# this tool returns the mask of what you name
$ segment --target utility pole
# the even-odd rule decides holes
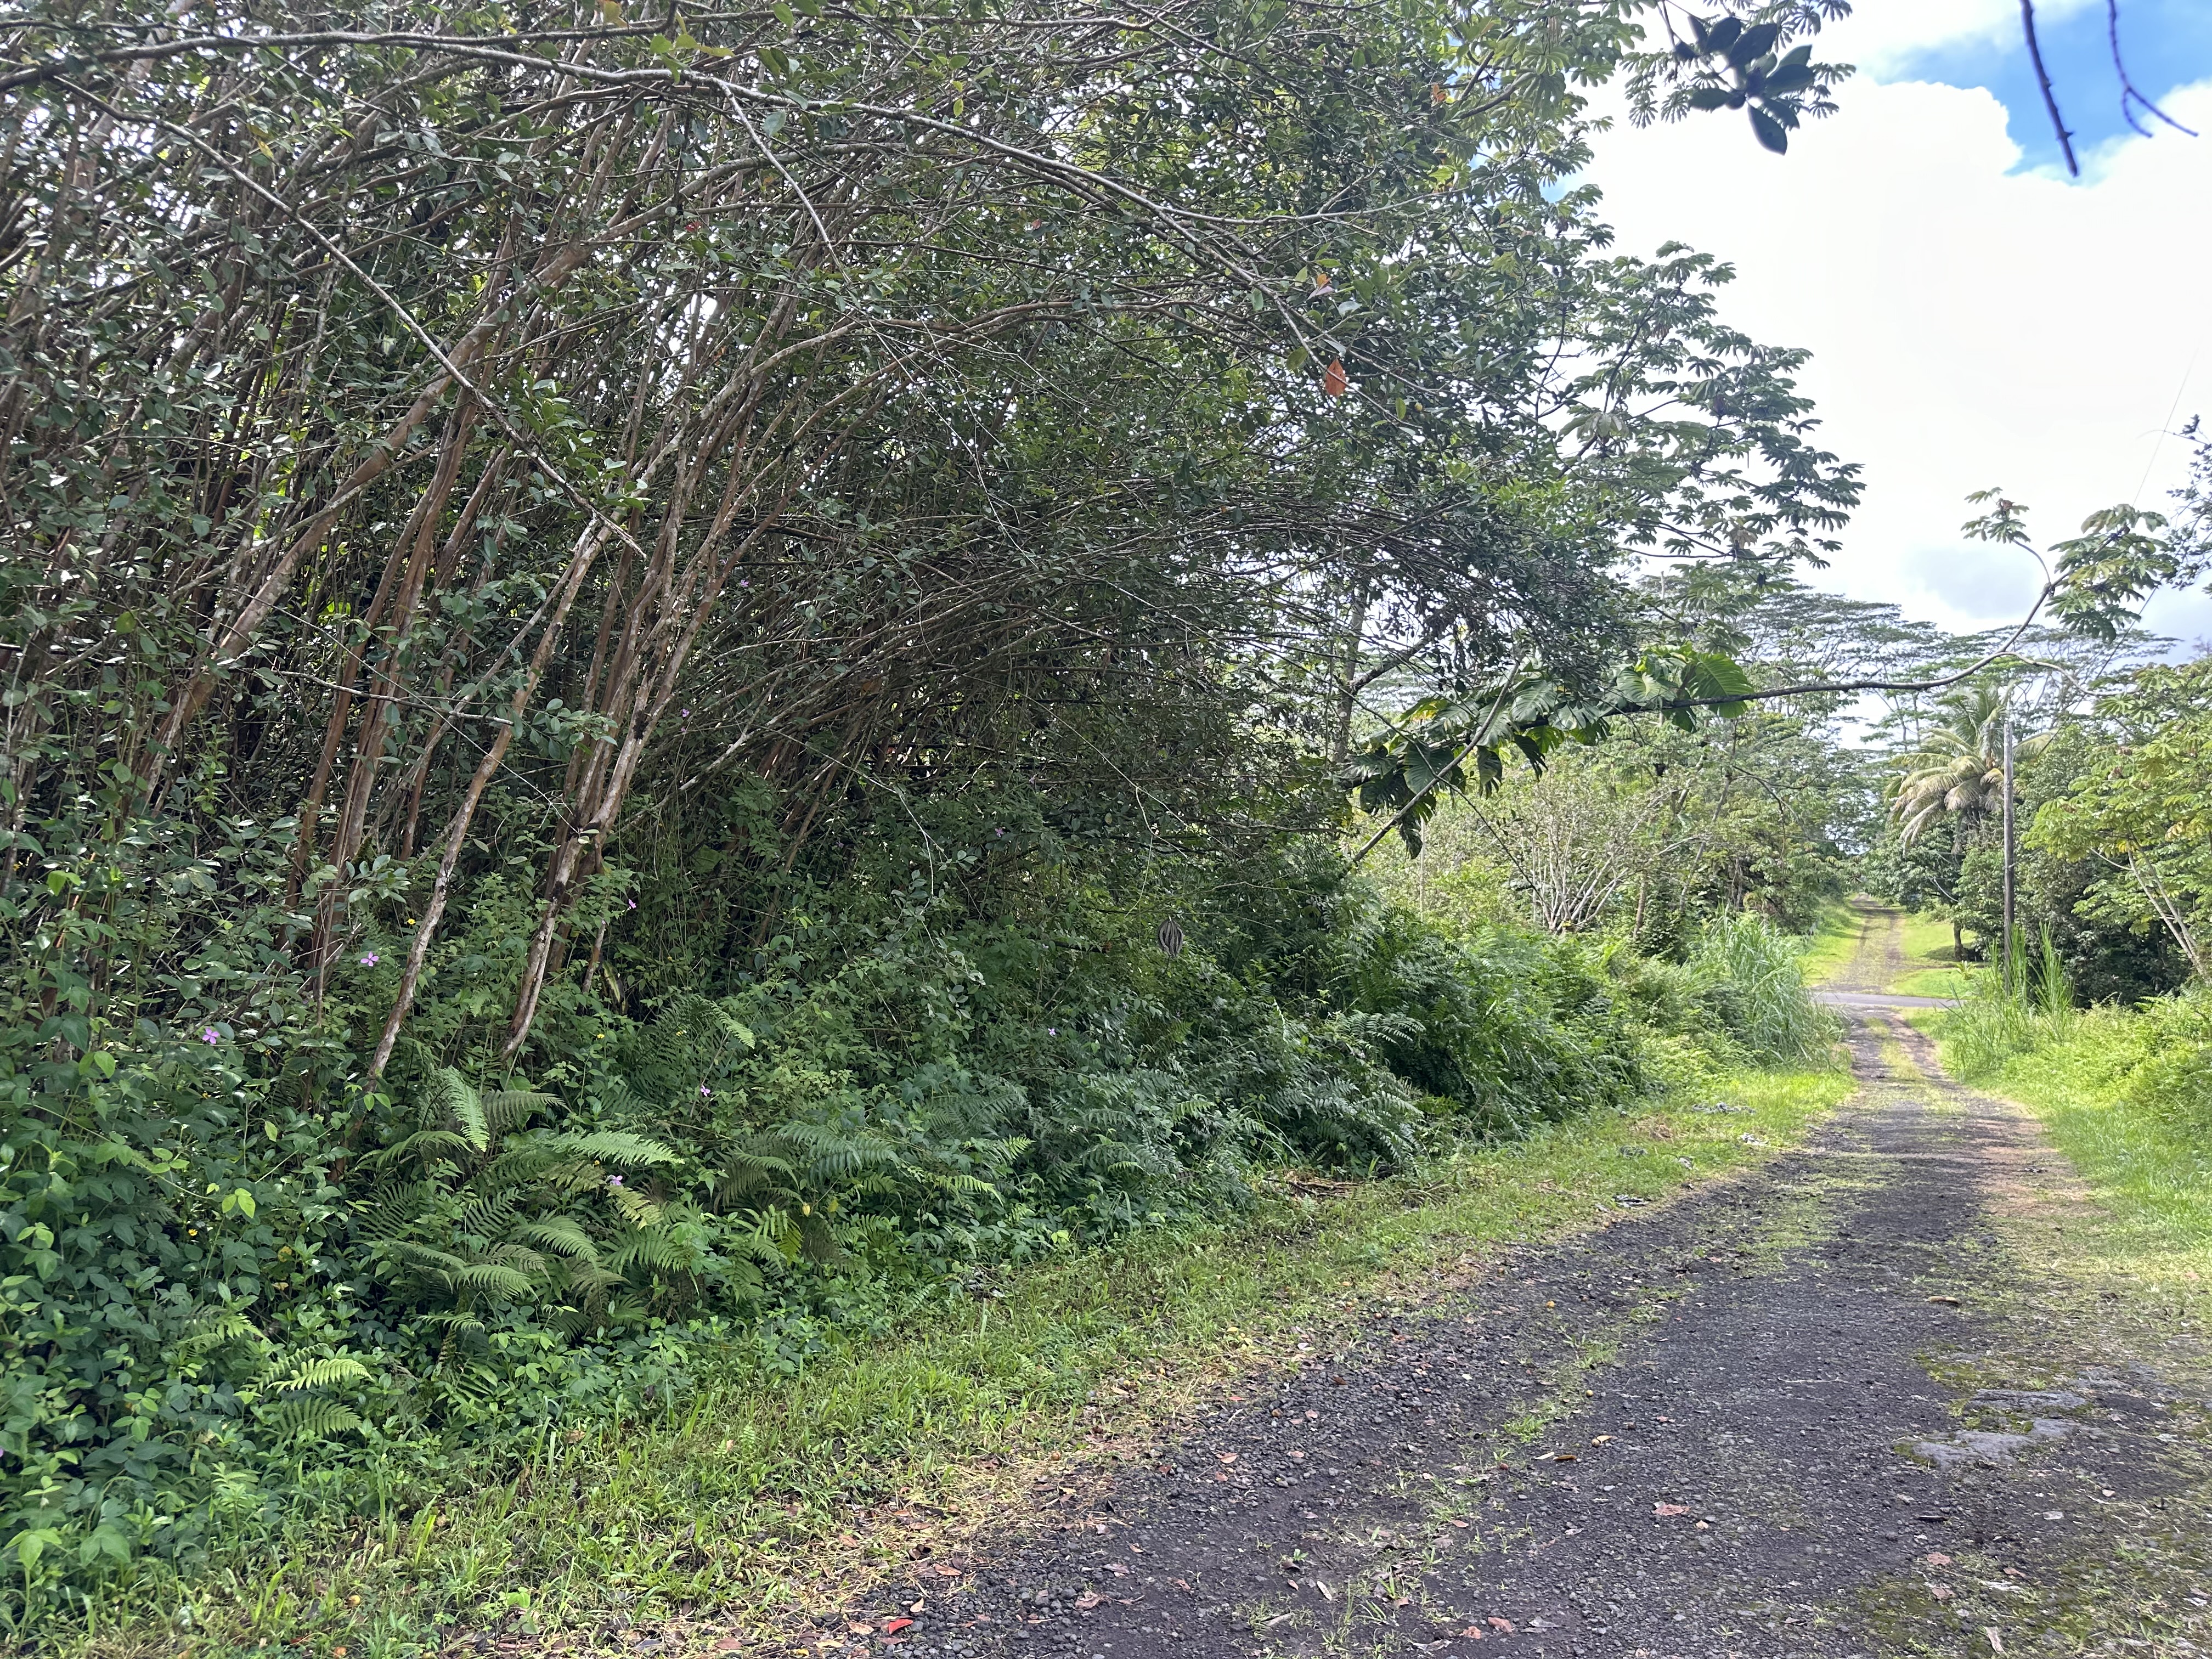
[[[2008,710],[2004,716],[2002,769],[2002,962],[2008,992],[2016,988],[2014,951],[2015,913],[2015,849],[2014,793],[2014,744],[2012,716]]]

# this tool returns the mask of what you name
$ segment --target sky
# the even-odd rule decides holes
[[[2031,559],[1960,538],[1968,492],[1996,485],[2032,507],[2031,528],[2044,543],[2073,533],[2088,511],[2123,501],[2157,508],[2185,473],[2191,447],[2176,434],[2193,413],[2212,417],[2212,4],[2206,0],[2121,0],[2122,42],[2135,85],[2202,138],[2158,125],[2141,138],[2122,122],[2103,0],[2039,0],[2045,55],[2083,165],[2079,180],[2066,177],[2021,40],[2018,0],[1858,0],[1853,16],[1824,32],[1815,55],[1860,66],[1838,94],[1839,113],[1799,130],[1785,157],[1759,149],[1741,115],[1723,112],[1639,130],[1621,122],[1598,140],[1590,172],[1622,252],[1648,254],[1671,240],[1718,255],[1738,271],[1720,300],[1726,318],[1760,340],[1813,351],[1800,383],[1818,404],[1823,447],[1863,465],[1867,495],[1832,566],[1808,580],[1961,630],[2017,620],[2040,582]],[[2145,620],[2188,647],[2212,636],[2212,597],[2193,591],[2160,596]]]

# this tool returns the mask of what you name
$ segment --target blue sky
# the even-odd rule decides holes
[[[1875,67],[1878,79],[1929,82],[1988,91],[2005,107],[2009,137],[2023,149],[2022,167],[2063,167],[2059,148],[2047,117],[2014,8],[2010,9],[1998,40],[1983,34],[1899,52]],[[2065,10],[2039,6],[2039,35],[2063,113],[2080,149],[2130,135],[2121,112],[2121,88],[2112,64],[2106,6],[2100,3]],[[2137,89],[2156,101],[2178,86],[2212,76],[2212,0],[2121,0],[2119,30],[2124,58]],[[2158,124],[2137,112],[2147,127]]]
[[[2078,181],[2064,176],[2021,41],[2018,0],[1857,0],[1853,15],[1826,33],[1820,55],[1861,66],[1838,92],[1839,112],[1801,129],[1784,157],[1761,151],[1739,118],[1700,118],[1639,130],[1622,123],[1597,140],[1589,178],[1600,187],[1622,252],[1648,252],[1674,239],[1729,260],[1737,278],[1719,298],[1724,314],[1760,340],[1811,350],[1801,382],[1823,421],[1815,441],[1865,467],[1866,498],[1819,585],[1965,630],[2018,619],[2039,584],[2032,559],[1962,539],[1967,493],[1995,486],[2033,506],[2032,527],[2044,544],[2070,535],[2090,511],[2120,501],[2157,509],[2186,473],[2190,447],[2174,434],[2192,416],[2212,412],[2212,0],[2122,0],[2123,42],[2138,87],[2205,137],[2127,131],[2104,38],[2106,0],[2039,0],[2046,55],[2085,169]],[[2147,620],[2185,644],[2212,637],[2212,599],[2194,591],[2161,597]]]

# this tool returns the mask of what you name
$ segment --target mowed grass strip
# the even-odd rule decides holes
[[[951,1560],[986,1528],[1004,1531],[1166,1433],[1194,1403],[1352,1334],[1364,1314],[1440,1295],[1498,1243],[1551,1239],[1617,1215],[1616,1194],[1656,1201],[1785,1148],[1852,1087],[1842,1071],[1738,1074],[1708,1097],[1540,1127],[1522,1140],[1444,1158],[1416,1176],[1352,1184],[1283,1179],[1234,1224],[1144,1238],[1108,1251],[1004,1273],[995,1288],[884,1340],[833,1348],[791,1377],[732,1366],[664,1414],[551,1437],[529,1462],[459,1463],[435,1501],[369,1522],[298,1518],[185,1588],[150,1577],[66,1649],[88,1656],[216,1655],[289,1645],[290,1652],[376,1659],[445,1647],[463,1632],[526,1638],[533,1652],[596,1646],[619,1620],[627,1647],[649,1629],[673,1651],[798,1628],[921,1557]],[[1718,1100],[1742,1109],[1723,1115],[1695,1110]]]

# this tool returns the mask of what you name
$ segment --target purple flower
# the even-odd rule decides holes
[[[681,714],[682,717],[688,718],[692,713],[691,708],[686,708],[681,710]]]
[[[214,1027],[210,1026],[204,1029],[201,1040],[209,1044],[213,1045],[219,1043],[220,1038],[218,1032]]]
[[[611,1188],[621,1188],[623,1185],[623,1178],[618,1175],[608,1176],[608,1184]]]
[[[1048,1035],[1051,1036],[1057,1036],[1058,1034],[1057,1028],[1048,1028]]]
[[[627,900],[628,907],[630,910],[635,910],[637,907],[636,901],[634,898]]]
[[[376,952],[371,951],[362,955],[359,959],[361,965],[369,968],[376,965],[380,959],[379,956]]]
[[[711,1097],[711,1091],[708,1085],[702,1083],[700,1086],[699,1092],[702,1097]]]

